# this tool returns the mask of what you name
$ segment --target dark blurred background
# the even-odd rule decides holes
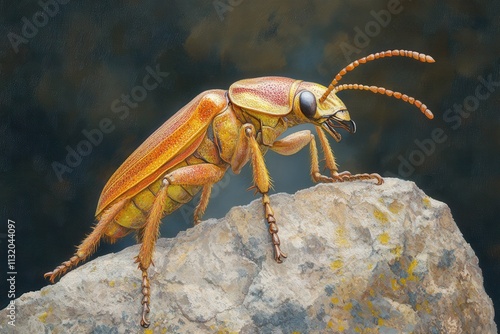
[[[365,92],[349,91],[339,93],[359,127],[355,136],[345,133],[341,144],[332,143],[341,170],[356,172],[374,172],[413,181],[429,195],[448,204],[461,231],[476,253],[484,276],[486,290],[496,306],[497,324],[500,301],[500,226],[498,222],[500,179],[500,86],[500,1],[412,1],[408,0],[356,1],[259,1],[239,0],[192,1],[41,1],[0,1],[0,131],[1,207],[0,252],[2,261],[0,279],[4,283],[7,270],[7,220],[16,221],[16,296],[47,285],[42,275],[69,258],[77,245],[90,230],[100,192],[109,177],[143,140],[198,93],[211,88],[226,88],[239,79],[268,75],[279,75],[327,84],[340,69],[356,58],[387,49],[409,49],[431,54],[436,60],[436,64],[425,64],[402,58],[384,59],[364,65],[347,75],[342,82],[380,85],[412,95],[422,100],[437,116],[429,121],[414,107],[397,100]],[[294,156],[284,157],[269,153],[266,157],[277,192],[293,192],[310,186],[308,149]],[[250,170],[246,167],[240,176],[229,174],[215,189],[205,218],[222,217],[232,206],[248,204],[255,196],[246,190],[251,184]],[[192,204],[164,219],[161,236],[170,237],[192,226]],[[133,237],[128,237],[114,245],[102,245],[97,255],[117,251],[134,243]],[[0,308],[8,303],[6,285],[1,283]],[[144,77],[159,70],[156,81],[149,79],[149,90],[144,88]],[[72,150],[83,152],[83,157],[66,159]],[[93,134],[94,144],[89,144],[88,135]],[[106,130],[101,137],[96,132]]]

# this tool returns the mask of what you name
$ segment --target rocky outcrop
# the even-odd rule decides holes
[[[282,249],[289,257],[281,264],[275,263],[260,200],[246,206],[233,208],[222,220],[211,219],[180,234],[175,239],[162,239],[158,241],[154,258],[155,266],[150,269],[152,283],[151,322],[150,333],[325,333],[496,333],[492,302],[485,292],[478,260],[458,229],[446,205],[428,197],[412,183],[395,179],[386,179],[385,185],[377,186],[368,182],[354,182],[318,185],[292,195],[278,194],[270,197],[279,224]],[[140,273],[133,261],[139,246],[132,246],[118,253],[100,257],[69,273],[58,283],[24,295],[16,300],[16,333],[140,333]],[[7,310],[3,310],[0,322],[0,333],[14,331],[7,323]]]

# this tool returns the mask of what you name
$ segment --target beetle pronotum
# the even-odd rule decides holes
[[[311,176],[314,182],[337,182],[374,179],[380,185],[384,182],[379,174],[362,174],[352,175],[348,172],[339,172],[325,132],[339,142],[342,136],[334,129],[341,128],[353,133],[357,130],[344,104],[335,94],[343,90],[365,90],[394,97],[414,105],[431,120],[434,114],[425,105],[412,97],[380,87],[357,84],[337,84],[345,74],[360,65],[380,58],[396,56],[413,58],[422,62],[433,63],[433,58],[421,53],[404,50],[391,50],[364,57],[349,64],[336,75],[328,88],[318,84],[282,77],[266,77],[242,80],[232,84],[228,90],[211,90],[201,93],[169,119],[135,150],[110,178],[103,190],[98,203],[96,213],[97,223],[91,232],[78,247],[74,256],[44,276],[52,282],[92,254],[103,237],[113,242],[132,231],[136,231],[138,242],[142,243],[136,262],[142,273],[142,311],[141,326],[149,327],[148,314],[150,310],[150,284],[147,270],[151,264],[161,219],[189,201],[201,190],[201,199],[194,212],[194,223],[198,224],[207,206],[212,186],[221,179],[229,167],[237,175],[249,160],[252,166],[254,186],[261,196],[274,250],[274,258],[279,264],[286,256],[280,249],[278,229],[269,197],[270,180],[263,156],[269,149],[283,155],[292,155],[309,144],[311,156]],[[301,123],[311,123],[315,126],[330,176],[322,175],[319,168],[318,152],[315,137],[309,130],[299,131],[281,139],[277,139],[287,128]]]

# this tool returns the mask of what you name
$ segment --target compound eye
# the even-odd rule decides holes
[[[309,91],[304,91],[300,93],[299,99],[301,112],[308,118],[313,118],[316,113],[317,106],[316,97]]]

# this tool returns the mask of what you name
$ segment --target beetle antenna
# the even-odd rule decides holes
[[[365,57],[359,59],[352,62],[341,70],[335,77],[319,100],[320,103],[323,103],[331,92],[333,91],[338,83],[341,79],[346,73],[351,71],[358,66],[377,59],[388,57],[398,56],[412,58],[419,61],[429,63],[434,63],[435,61],[431,56],[421,53],[413,51],[403,50],[388,50],[388,51],[371,54]]]
[[[402,93],[386,89],[386,88],[375,86],[370,86],[359,84],[344,84],[335,87],[333,91],[336,92],[344,90],[368,90],[374,93],[383,94],[388,95],[386,96],[397,98],[395,99],[400,99],[410,104],[415,105],[428,119],[433,119],[434,117],[433,113],[427,108],[427,106],[420,101],[412,97]]]

